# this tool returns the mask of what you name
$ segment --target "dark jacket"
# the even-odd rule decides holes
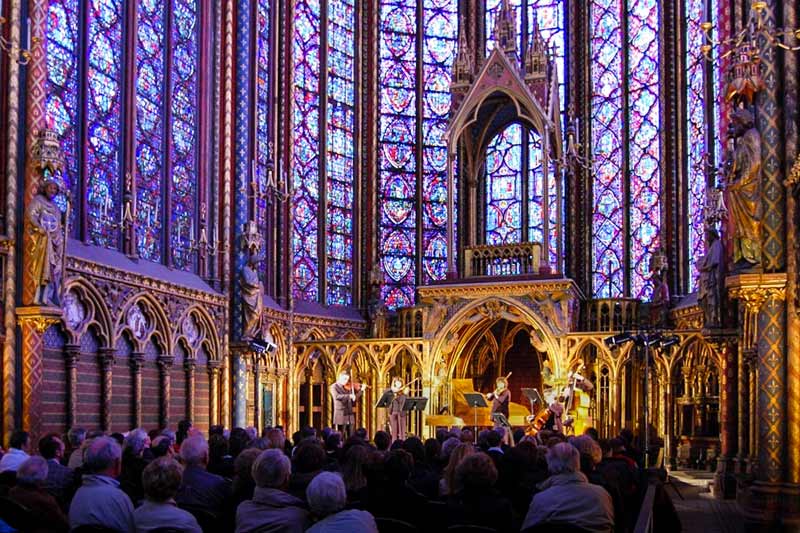
[[[329,390],[334,402],[334,408],[333,425],[355,424],[355,404],[363,393],[363,389],[355,393],[355,402],[351,396],[351,391],[335,382],[330,386]]]
[[[53,532],[69,531],[69,524],[67,518],[62,511],[54,497],[43,489],[21,485],[17,485],[9,490],[9,498],[19,504],[29,509],[36,518],[37,522],[40,527],[32,529],[32,531]]]
[[[248,533],[252,532],[267,533],[303,533],[311,524],[310,514],[303,501],[287,493],[277,489],[256,487],[252,500],[241,503],[237,509],[236,518],[236,533]]]
[[[187,466],[183,474],[183,480],[175,499],[179,506],[202,507],[215,514],[221,515],[225,506],[229,501],[231,493],[231,485],[229,481],[196,466]]]

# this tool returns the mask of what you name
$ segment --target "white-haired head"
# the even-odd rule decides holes
[[[291,462],[287,456],[280,450],[276,449],[269,449],[262,452],[256,459],[253,464],[251,472],[256,485],[263,488],[274,488],[279,489],[284,487],[288,481],[291,474]]]
[[[85,453],[85,467],[89,472],[97,474],[113,471],[117,473],[113,477],[119,474],[121,458],[121,449],[117,441],[109,437],[97,437],[89,445]]]
[[[40,456],[31,456],[22,463],[17,470],[16,477],[16,482],[21,485],[32,486],[42,486],[47,479],[49,470],[46,460]]]
[[[568,473],[573,473],[579,471],[580,467],[580,455],[577,449],[572,444],[564,443],[559,443],[549,449],[546,455],[546,460],[549,472],[553,475]]]
[[[209,457],[209,447],[207,442],[203,436],[192,436],[183,441],[180,447],[180,456],[186,466],[203,466],[207,465]]]
[[[139,428],[131,431],[124,440],[124,450],[131,450],[129,452],[136,456],[142,454],[148,443],[149,437],[147,433],[144,429]]]
[[[345,507],[347,497],[345,485],[343,479],[337,474],[329,472],[323,472],[315,476],[307,488],[306,493],[308,503],[313,513],[319,517],[323,517],[337,512]]]
[[[588,435],[582,435],[574,438],[570,443],[578,450],[580,454],[584,454],[590,457],[595,465],[599,464],[602,459],[602,451],[598,443]]]

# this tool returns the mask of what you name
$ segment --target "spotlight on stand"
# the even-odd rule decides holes
[[[261,339],[254,339],[250,341],[249,345],[252,350],[259,353],[273,353],[277,349],[277,345],[267,340]]]
[[[624,332],[604,339],[604,342],[608,348],[614,348],[635,340],[635,338],[632,334],[628,332]]]
[[[679,337],[672,335],[663,335],[660,339],[659,348],[668,348],[672,346],[677,345],[680,341]]]

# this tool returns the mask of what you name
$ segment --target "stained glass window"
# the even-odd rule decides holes
[[[486,164],[487,176],[486,243],[492,245],[518,243],[522,241],[522,209],[521,205],[522,193],[522,145],[523,127],[517,124],[508,127],[494,138],[487,149]]]
[[[704,220],[703,211],[706,199],[707,179],[706,166],[715,160],[710,157],[712,153],[716,155],[716,162],[720,163],[721,151],[719,145],[711,146],[708,141],[711,131],[720,131],[717,114],[719,107],[714,98],[714,90],[718,76],[715,68],[711,69],[712,83],[707,85],[705,75],[709,66],[698,52],[705,42],[704,33],[701,27],[702,22],[711,21],[715,31],[719,31],[720,18],[716,0],[685,0],[686,38],[686,109],[687,145],[687,164],[686,169],[689,224],[688,231],[689,291],[696,289],[699,274],[697,264],[705,252]],[[705,111],[709,108],[713,110],[714,124],[710,124]]]
[[[328,36],[327,125],[326,151],[327,179],[326,247],[327,261],[326,269],[327,293],[327,304],[348,305],[352,304],[353,254],[353,211],[354,191],[353,187],[354,163],[354,70],[355,44],[353,23],[355,11],[355,0],[339,0],[328,4]]]
[[[121,244],[119,222],[122,215],[123,176],[130,174],[136,189],[138,210],[136,245],[141,258],[156,261],[170,260],[178,268],[189,270],[193,267],[188,245],[192,231],[188,220],[197,209],[197,163],[199,100],[199,19],[201,0],[137,1],[135,17],[125,10],[125,3],[106,0],[50,0],[47,33],[48,88],[47,93],[47,124],[60,135],[66,158],[65,180],[73,195],[72,236],[89,243],[117,250]],[[134,139],[127,138],[123,123],[126,97],[133,103],[135,115],[126,119],[135,122]],[[133,168],[123,168],[123,153],[126,146],[134,146]],[[122,73],[126,58],[132,61],[133,85],[127,86]],[[133,33],[136,47],[128,51],[123,35]],[[172,228],[170,242],[165,242],[163,225],[169,222]],[[168,199],[171,207],[171,220],[166,222],[162,213]]]
[[[270,114],[270,60],[271,43],[270,0],[258,0],[256,7],[256,27],[255,48],[256,65],[255,72],[256,76],[255,99],[255,123],[256,133],[255,137],[257,182],[260,190],[265,191],[269,178],[270,168],[274,155],[270,153],[271,125]],[[259,195],[256,201],[256,219],[259,231],[263,236],[267,231],[267,204],[265,195]],[[267,261],[260,261],[259,268],[262,276],[266,275]]]
[[[190,248],[191,241],[195,236],[195,225],[197,221],[197,169],[196,150],[198,109],[197,82],[198,43],[197,38],[198,14],[197,8],[193,0],[174,0],[172,16],[172,118],[172,140],[173,152],[172,161],[171,236],[173,263],[175,267],[184,270],[190,268],[193,255]]]
[[[649,259],[659,246],[661,179],[660,173],[659,57],[658,28],[659,0],[592,0],[590,7],[592,100],[593,198],[593,291],[596,296],[611,297],[627,295],[648,300],[653,289],[649,280]],[[627,66],[622,62],[627,47]],[[627,78],[627,91],[622,85]]]
[[[293,116],[294,139],[292,169],[292,218],[293,222],[292,245],[292,293],[297,298],[309,301],[317,301],[319,285],[318,222],[319,190],[319,144],[320,24],[319,3],[313,0],[301,0],[296,3],[293,48],[294,63]]]
[[[292,205],[293,213],[292,242],[292,291],[295,298],[332,305],[351,305],[353,301],[354,205],[355,139],[355,82],[356,62],[355,35],[357,8],[356,0],[345,0],[327,3],[327,11],[321,14],[319,3],[313,0],[303,0],[296,4],[293,42],[294,66],[293,106]]]
[[[379,141],[379,243],[380,264],[383,276],[382,298],[389,310],[414,305],[416,284],[442,279],[446,274],[446,150],[443,136],[450,107],[449,84],[457,37],[457,0],[424,0],[421,5],[403,0],[382,0],[380,7],[379,77],[381,81]],[[420,59],[416,52],[420,45],[423,53]],[[421,103],[422,115],[418,110]]]

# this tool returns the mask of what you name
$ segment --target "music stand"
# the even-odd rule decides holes
[[[510,429],[511,426],[509,421],[504,414],[500,413],[492,413],[490,416],[495,425]]]
[[[394,392],[390,390],[386,390],[382,395],[378,401],[375,407],[378,408],[386,408],[390,405],[393,400],[395,396]]]
[[[465,399],[467,404],[473,408],[474,420],[474,435],[477,443],[477,438],[478,434],[477,429],[477,408],[484,408],[488,407],[485,397],[479,393],[462,393]]]
[[[414,411],[424,411],[426,407],[428,401],[428,397],[407,397],[404,402],[403,407],[403,411],[409,412]]]
[[[538,405],[540,410],[544,405],[542,398],[538,390],[534,388],[522,388],[521,391],[524,396],[529,400],[530,404],[531,415],[536,415],[538,410],[534,411],[534,405]]]

